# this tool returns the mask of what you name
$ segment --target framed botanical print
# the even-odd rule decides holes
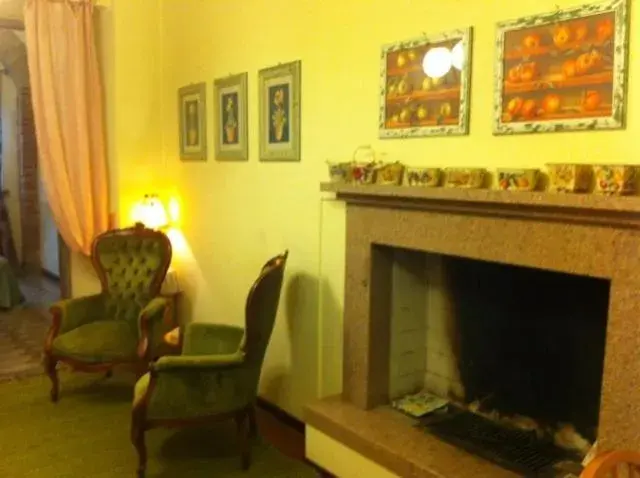
[[[607,0],[599,2],[499,23],[496,34],[497,58],[494,97],[494,134],[501,135],[509,134],[585,130],[620,129],[625,126],[628,56],[629,0]]]
[[[259,94],[260,98],[259,119],[259,125],[260,161],[300,161],[300,91],[301,61],[295,61],[289,63],[259,70]]]
[[[183,160],[199,160],[206,161],[207,157],[206,122],[206,83],[200,83],[183,87],[179,89],[179,98],[180,158]]]
[[[215,160],[248,160],[248,154],[247,83],[247,72],[223,78],[214,80],[214,94],[215,156]]]
[[[379,129],[379,138],[399,138],[454,135],[463,135],[469,133],[469,122],[472,27],[428,35],[418,38],[384,45],[381,50]]]

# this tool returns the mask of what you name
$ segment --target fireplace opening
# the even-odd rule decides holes
[[[609,299],[609,280],[458,258],[446,258],[448,279],[457,331],[458,347],[458,368],[465,392],[465,402],[478,403],[486,410],[496,410],[503,414],[531,417],[544,427],[557,427],[561,424],[571,424],[586,440],[594,441],[597,435]]]
[[[542,467],[569,456],[579,463],[597,437],[610,285],[607,280],[544,270],[393,248],[384,248],[393,257],[391,273],[389,397],[393,403],[422,390],[449,401],[448,411],[456,425],[445,424],[445,416],[436,416],[430,431],[445,430],[440,437],[511,469],[526,471],[526,462]],[[496,434],[491,424],[505,431]],[[423,418],[428,421],[437,414],[433,413]]]

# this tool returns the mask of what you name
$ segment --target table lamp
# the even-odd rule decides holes
[[[169,225],[169,221],[166,209],[162,202],[160,200],[156,194],[146,194],[143,199],[136,204],[133,213],[133,218],[137,225],[144,225],[144,226],[151,229],[160,229]]]

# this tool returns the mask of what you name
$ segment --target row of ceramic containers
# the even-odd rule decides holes
[[[329,163],[329,173],[331,182],[361,185],[375,184],[380,185],[399,185],[423,187],[437,187],[480,188],[487,187],[490,180],[490,174],[485,168],[435,168],[406,166],[399,162],[389,163],[374,162],[362,163],[354,162]],[[548,174],[548,189],[557,192],[588,192],[592,190],[597,193],[608,194],[632,194],[636,192],[637,166],[629,165],[552,164],[547,164]],[[497,188],[510,191],[530,191],[547,189],[544,183],[542,170],[536,169],[499,169],[497,171]]]

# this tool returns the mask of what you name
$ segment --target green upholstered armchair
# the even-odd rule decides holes
[[[256,435],[255,406],[261,369],[276,317],[288,251],[264,265],[248,295],[245,308],[245,327],[199,323],[190,323],[185,329],[182,354],[178,356],[163,357],[151,364],[149,372],[136,383],[133,405],[131,437],[139,456],[138,476],[144,477],[146,465],[145,431],[158,426],[177,426],[200,425],[223,419],[235,419],[240,437],[242,465],[245,470],[249,467],[250,457],[249,437]]]
[[[93,242],[92,261],[101,283],[101,294],[60,301],[51,307],[52,324],[45,342],[44,355],[45,371],[52,381],[51,398],[54,402],[58,400],[59,385],[57,373],[57,364],[62,361],[77,370],[89,372],[105,372],[109,374],[115,365],[128,363],[146,371],[155,345],[161,343],[161,336],[175,325],[165,323],[165,310],[169,307],[168,299],[158,296],[172,257],[171,243],[164,233],[138,226],[132,228],[113,230],[100,235]]]

